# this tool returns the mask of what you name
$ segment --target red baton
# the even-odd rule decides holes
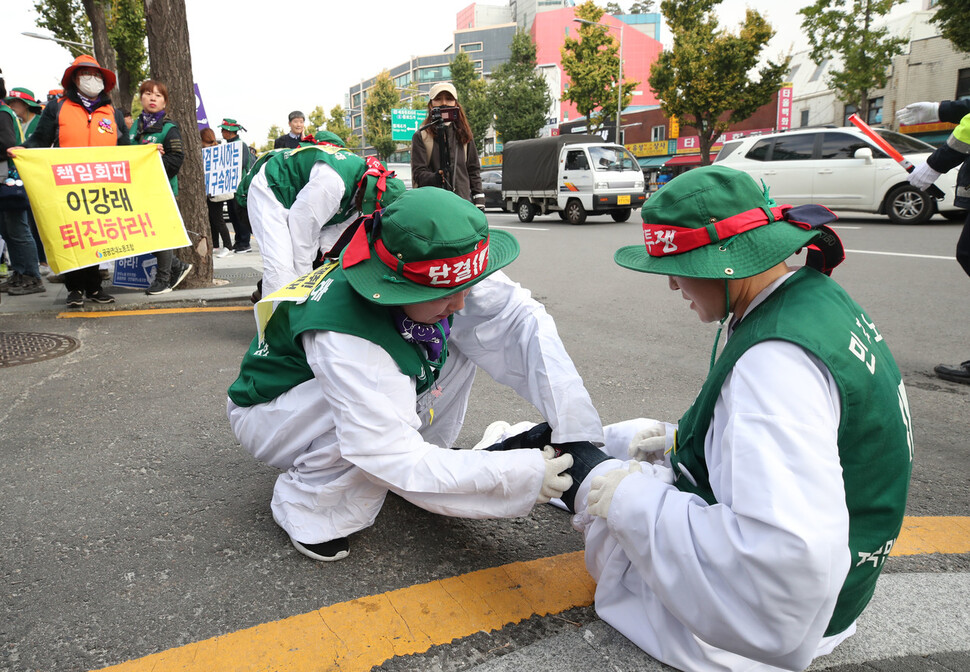
[[[883,151],[893,159],[910,174],[914,169],[914,165],[856,114],[851,114],[848,120],[865,134]],[[945,194],[939,187],[931,184],[925,191],[930,195],[939,200],[945,198]]]

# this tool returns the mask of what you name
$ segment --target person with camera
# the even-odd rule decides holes
[[[481,168],[473,136],[465,114],[457,99],[455,87],[449,82],[435,84],[429,92],[428,115],[420,128],[412,137],[411,156],[412,181],[417,187],[434,186],[453,192],[484,211],[485,197],[481,180]]]

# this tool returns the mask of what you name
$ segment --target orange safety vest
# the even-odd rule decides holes
[[[109,104],[98,107],[90,113],[83,106],[69,99],[64,99],[58,112],[58,147],[113,146],[117,145],[118,129],[113,106]]]

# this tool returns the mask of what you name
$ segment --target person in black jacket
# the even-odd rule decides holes
[[[174,196],[178,194],[178,183],[177,174],[184,160],[183,144],[178,125],[166,113],[168,94],[167,88],[163,83],[147,79],[139,88],[142,111],[130,131],[131,144],[146,144],[153,143],[159,145],[163,163]],[[152,295],[170,292],[185,279],[194,266],[177,259],[171,249],[154,252],[157,262],[155,279],[146,293]]]
[[[286,148],[293,149],[298,148],[302,139],[305,126],[305,116],[301,111],[295,110],[288,115],[288,121],[290,132],[277,138],[274,142],[274,149]]]
[[[958,125],[944,144],[937,149],[924,163],[918,166],[910,173],[909,182],[924,191],[942,174],[962,164],[957,178],[954,205],[970,211],[970,100],[913,103],[897,111],[896,118],[901,125],[932,123],[942,121]],[[935,374],[945,380],[966,384],[970,384],[970,359],[955,366],[940,364],[934,368]],[[970,215],[969,213],[956,246],[956,259],[966,273],[970,276]]]

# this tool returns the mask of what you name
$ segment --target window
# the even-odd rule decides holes
[[[445,65],[440,66],[424,67],[419,69],[417,75],[418,81],[423,83],[440,81],[445,80],[450,80],[451,76],[450,70],[450,66]]]
[[[410,85],[411,81],[411,76],[410,72],[405,74],[397,77],[393,80],[394,85],[399,88],[406,88]]]
[[[877,124],[882,123],[883,115],[882,116],[883,108],[883,97],[877,97],[879,98],[870,99],[867,117],[867,123],[872,124]]]
[[[801,110],[800,113],[800,118],[799,127],[805,127],[809,125],[809,110]]]
[[[567,152],[565,166],[565,170],[589,170],[589,164],[585,154],[582,150],[575,150]]]
[[[960,100],[970,98],[970,68],[958,70],[957,86],[955,99]]]
[[[850,126],[849,117],[857,112],[857,108],[852,105],[846,105],[844,109],[842,126]]]
[[[808,160],[812,158],[816,134],[812,133],[810,134],[804,134],[776,137],[769,160],[774,161],[803,160]]]
[[[766,139],[757,142],[746,154],[746,158],[759,161],[766,161],[768,156],[772,141],[771,139]]]
[[[822,63],[818,65],[816,69],[811,76],[809,81],[817,81],[824,71],[829,63],[829,59],[825,59]]]
[[[477,52],[483,50],[483,42],[478,42],[474,43],[469,43],[460,45],[460,50],[463,52]]]
[[[742,140],[738,140],[725,143],[720,150],[715,159],[715,162],[721,161],[730,155],[742,145]]]
[[[658,126],[653,126],[651,129],[651,141],[655,142],[662,141],[666,139],[666,127],[662,125]]]
[[[860,138],[851,134],[834,132],[826,132],[823,136],[820,159],[852,159],[858,149],[867,147],[872,148],[869,144]],[[878,150],[874,150],[874,157],[875,155]]]

